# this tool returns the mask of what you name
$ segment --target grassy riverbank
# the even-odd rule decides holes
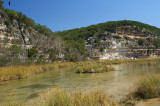
[[[155,75],[150,75],[152,76],[148,76],[141,79],[140,80],[137,84],[137,88],[136,89],[133,93],[133,96],[137,98],[146,99],[148,99],[160,97],[160,77]]]
[[[45,94],[45,106],[103,106],[101,105],[106,106],[114,106],[116,105],[114,101],[111,100],[107,97],[105,92],[100,90],[96,90],[88,93],[84,93],[84,91],[78,90],[71,92],[69,92],[69,93],[62,89],[57,88],[59,89],[54,89],[50,91]]]
[[[60,63],[58,64],[53,64],[39,65],[23,66],[16,66],[4,67],[0,69],[0,81],[4,81],[13,80],[21,79],[25,78],[30,77],[36,74],[40,74],[46,72],[46,71],[57,70],[70,67],[73,67],[74,63]]]
[[[65,105],[72,106],[102,106],[113,106],[120,105],[125,106],[123,105],[130,106],[134,106],[137,102],[138,100],[139,102],[137,103],[141,103],[144,101],[139,101],[139,100],[143,99],[147,99],[160,97],[160,80],[159,76],[155,75],[151,75],[149,76],[145,76],[137,80],[137,83],[135,83],[135,90],[129,95],[129,99],[127,96],[127,99],[122,102],[116,101],[116,99],[112,98],[112,95],[106,95],[109,94],[104,88],[103,90],[99,89],[95,89],[89,90],[83,89],[77,90],[57,88],[52,88],[49,90],[42,92],[31,94],[34,95],[39,95],[35,98],[31,99],[27,101],[21,101],[21,98],[17,97],[18,98],[15,98],[11,96],[10,97],[7,101],[2,104],[0,102],[0,106],[26,106],[30,105],[39,106],[67,106]],[[129,90],[128,93],[130,92]],[[122,92],[125,93],[127,92]]]
[[[158,75],[148,75],[150,76],[145,76],[139,79],[138,82],[137,81],[135,88],[136,86],[135,90],[134,90],[128,95],[126,99],[122,101],[122,104],[129,105],[135,105],[137,101],[144,100],[146,100],[158,98],[160,97],[160,76]]]
[[[30,100],[29,102],[23,103],[19,103],[20,105],[22,104],[26,105],[24,104],[38,106],[117,106],[117,104],[111,97],[107,96],[106,92],[104,90],[96,89],[86,92],[83,90],[79,89],[71,91],[66,90],[61,88],[53,88],[48,91],[44,92],[41,95],[40,93],[40,97],[39,97],[34,100]]]
[[[4,103],[0,103],[0,106],[29,106],[27,105],[36,106],[117,106],[117,104],[111,97],[107,96],[106,92],[103,91],[105,90],[95,89],[93,90],[88,92],[84,92],[84,90],[65,91],[67,90],[60,88],[59,88],[53,88],[48,91],[43,92],[39,94],[38,95],[40,96],[32,100],[26,101],[21,101],[20,98],[9,98],[7,99],[9,100]]]
[[[96,61],[90,61],[78,62],[72,63],[74,62],[58,63],[53,64],[39,65],[23,66],[18,66],[2,67],[0,70],[0,81],[16,80],[19,79],[30,77],[36,74],[45,73],[43,72],[54,70],[54,71],[57,70],[62,69],[71,68],[75,69],[76,72],[82,72],[82,70],[88,70],[85,72],[93,72],[93,69],[98,71],[97,72],[101,72],[109,70],[109,71],[114,69],[110,68],[109,69],[106,65],[116,64],[125,63],[142,62],[153,62],[160,61],[159,57],[158,59],[145,59],[129,60],[112,60]]]

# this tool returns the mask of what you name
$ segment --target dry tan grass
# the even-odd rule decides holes
[[[137,83],[137,87],[135,91],[133,92],[133,96],[136,97],[144,99],[148,99],[155,98],[160,96],[160,77],[156,75],[152,75],[148,76],[141,78],[139,82]]]
[[[42,99],[45,101],[43,102],[45,106],[116,106],[117,104],[112,100],[108,97],[107,98],[106,93],[101,90],[95,90],[91,92],[85,93],[81,91],[83,90],[76,90],[71,92],[67,92],[64,90],[59,88],[55,88],[51,90],[44,95],[43,94]]]
[[[4,67],[0,69],[0,81],[3,81],[14,80],[26,78],[34,75],[37,74],[43,73],[47,71],[56,70],[64,68],[72,67],[73,65],[73,63],[61,63],[57,64],[53,64],[39,65],[23,66],[16,66]]]
[[[2,81],[15,80],[29,77],[34,75],[37,74],[43,73],[47,71],[62,69],[70,68],[74,67],[75,68],[80,67],[84,68],[82,67],[92,66],[96,66],[98,67],[107,65],[116,64],[125,63],[142,62],[147,62],[160,61],[160,58],[156,58],[158,59],[145,59],[129,60],[112,60],[96,61],[90,61],[78,62],[72,63],[74,62],[58,63],[53,64],[39,65],[23,66],[18,66],[2,67],[0,70],[0,81]],[[101,69],[103,68],[98,68]]]

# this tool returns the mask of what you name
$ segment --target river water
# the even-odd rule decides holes
[[[3,82],[0,83],[0,103],[2,103],[14,100],[27,101],[32,99],[38,97],[38,94],[51,88],[58,87],[59,87],[63,88],[67,90],[71,90],[79,88],[83,89],[87,91],[98,88],[106,91],[108,95],[112,95],[113,98],[118,101],[126,96],[130,91],[134,89],[136,85],[135,84],[138,80],[140,78],[147,75],[154,74],[160,74],[160,62],[144,62],[142,63],[135,63],[119,64],[111,66],[114,67],[115,71],[103,73],[89,74],[78,74],[71,70],[52,71],[48,72],[28,78],[24,79],[11,81]]]

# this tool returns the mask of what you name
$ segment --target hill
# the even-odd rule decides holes
[[[29,18],[24,14],[20,12],[17,12],[13,10],[6,9],[2,6],[3,2],[0,0],[0,49],[0,66],[4,66],[22,64],[34,64],[32,63],[40,64],[48,62],[52,62],[61,60],[63,58],[64,46],[64,42],[62,38],[61,40],[61,37],[54,35],[52,31],[50,29],[43,25],[37,24],[30,18]]]
[[[112,51],[107,49],[119,49],[115,46],[118,46],[119,44],[119,48],[137,49],[137,48],[146,49],[149,51],[147,52],[152,52],[148,49],[157,49],[160,47],[159,40],[160,33],[160,29],[154,26],[150,26],[150,25],[135,21],[125,20],[121,21],[112,21],[104,23],[96,24],[98,25],[93,25],[86,27],[69,30],[55,33],[63,37],[66,42],[70,45],[73,46],[79,50],[81,54],[85,54],[86,53],[90,58],[95,57],[102,57],[103,53],[100,52],[107,51]],[[114,51],[112,52],[116,52],[117,53],[118,52]]]
[[[65,61],[84,61],[90,59],[122,59],[133,58],[143,56],[151,57],[159,55],[160,41],[160,29],[156,27],[145,24],[140,22],[127,20],[119,21],[112,21],[95,25],[93,25],[86,27],[69,30],[58,32],[53,32],[48,28],[46,26],[35,23],[32,19],[28,17],[24,14],[20,12],[17,12],[13,10],[5,9],[3,6],[3,2],[0,0],[0,66],[4,66],[22,64],[41,64]]]

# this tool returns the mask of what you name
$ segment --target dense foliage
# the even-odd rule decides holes
[[[5,22],[6,25],[9,26],[10,26],[12,22],[14,19],[18,21],[19,25],[19,26],[23,25],[26,26],[24,27],[28,29],[32,28],[39,32],[40,33],[47,35],[53,34],[52,33],[52,31],[50,29],[43,25],[37,24],[36,24],[34,20],[28,17],[24,14],[21,12],[17,12],[13,10],[7,9],[3,9],[5,13],[6,15],[7,13],[7,17],[8,16],[6,21]],[[1,6],[1,2],[0,4]]]
[[[0,8],[1,8],[4,2],[1,0],[0,1]]]
[[[96,25],[92,25],[87,27],[80,28],[64,31],[56,33],[59,34],[67,40],[72,40],[87,39],[87,38],[96,34],[100,34],[106,31],[112,32],[114,33],[117,27],[130,26],[136,26],[140,29],[141,29],[145,28],[148,31],[154,33],[158,35],[160,35],[160,29],[156,27],[152,26],[150,26],[150,25],[135,21],[123,20],[125,21],[110,21],[105,23],[101,23]]]

